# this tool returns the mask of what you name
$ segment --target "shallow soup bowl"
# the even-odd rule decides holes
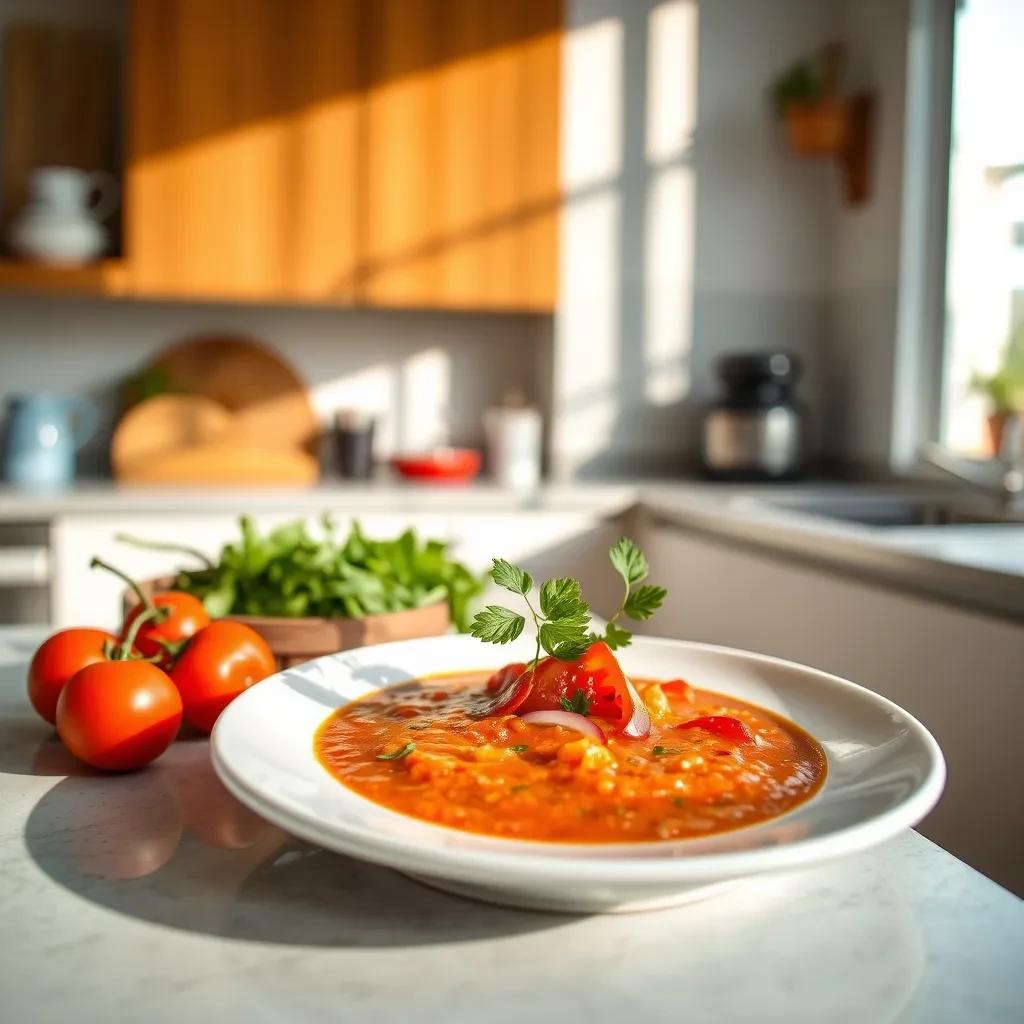
[[[650,909],[701,898],[748,876],[816,864],[869,848],[916,824],[938,801],[946,774],[938,744],[917,720],[888,700],[849,681],[804,666],[748,652],[682,641],[639,637],[618,655],[629,676],[662,680],[684,678],[697,687],[752,703],[793,721],[819,741],[827,757],[827,778],[812,798],[780,817],[706,838],[608,844],[525,841],[471,833],[409,817],[366,799],[341,783],[320,764],[313,749],[317,728],[337,709],[372,690],[434,674],[491,669],[532,656],[533,642],[526,638],[504,647],[487,646],[468,636],[456,635],[389,643],[326,656],[285,670],[243,693],[222,714],[211,737],[214,766],[226,786],[248,807],[295,835],[329,849],[404,872],[436,888],[496,903],[551,911],[590,912]]]

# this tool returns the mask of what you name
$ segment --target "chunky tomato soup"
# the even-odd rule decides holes
[[[701,837],[764,821],[787,812],[813,795],[826,777],[826,759],[820,746],[802,729],[773,713],[713,692],[695,689],[683,682],[633,681],[652,718],[648,735],[633,739],[617,730],[591,737],[560,725],[530,723],[515,714],[479,715],[479,698],[488,673],[468,673],[426,679],[374,692],[329,716],[316,735],[315,748],[320,761],[340,782],[377,803],[417,818],[473,832],[518,839],[582,842],[628,842]]]

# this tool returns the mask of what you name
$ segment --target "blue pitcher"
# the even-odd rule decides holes
[[[76,451],[89,440],[98,425],[95,408],[84,398],[45,393],[13,395],[8,397],[3,464],[3,476],[6,481],[22,487],[44,489],[68,486],[74,479]]]

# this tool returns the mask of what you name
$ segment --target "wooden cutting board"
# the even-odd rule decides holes
[[[319,426],[302,381],[286,362],[266,346],[245,337],[212,335],[187,340],[166,350],[143,369],[140,377],[168,391],[146,399],[127,410],[118,424],[111,444],[111,460],[115,477],[122,482],[174,484],[314,484],[319,475],[317,452]]]
[[[319,475],[316,458],[297,447],[262,447],[237,434],[235,417],[222,406],[210,399],[193,395],[168,394],[149,398],[130,409],[121,419],[112,439],[111,460],[115,478],[122,482],[157,484],[221,484],[268,483],[302,485],[314,483]]]
[[[320,429],[304,383],[288,363],[270,348],[252,339],[240,336],[211,334],[187,340],[173,346],[157,356],[146,370],[164,380],[170,391],[210,399],[233,415],[232,437],[236,443],[269,450],[302,450],[313,456],[317,451]]]
[[[2,155],[2,218],[8,222],[25,203],[27,179],[33,168],[43,166],[70,166],[89,171],[104,170],[113,173],[117,170],[116,152],[119,115],[116,83],[120,64],[115,39],[111,33],[76,27],[15,21],[3,29],[2,68],[2,115],[0,119],[0,151]]]

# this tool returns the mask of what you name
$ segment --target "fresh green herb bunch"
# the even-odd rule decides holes
[[[234,614],[293,617],[364,617],[369,615],[418,608],[447,599],[453,623],[463,633],[469,628],[469,603],[482,591],[482,581],[461,563],[450,559],[445,542],[430,540],[421,543],[411,528],[394,540],[372,540],[354,522],[345,540],[336,539],[333,521],[326,516],[322,518],[323,537],[313,537],[303,521],[292,522],[261,536],[249,516],[240,517],[241,540],[224,545],[217,560],[206,568],[180,572],[176,586],[201,598],[211,618]]]
[[[609,560],[624,582],[624,595],[619,609],[610,617],[602,635],[590,630],[590,606],[583,600],[580,581],[570,577],[550,579],[539,588],[539,611],[529,597],[535,583],[529,573],[503,559],[494,559],[489,575],[498,586],[523,597],[537,632],[537,648],[528,670],[538,663],[541,650],[561,660],[573,660],[581,656],[596,641],[603,640],[613,650],[628,646],[633,635],[619,623],[623,616],[635,620],[647,620],[661,606],[667,593],[663,587],[642,583],[649,571],[647,560],[635,543],[627,538],[623,538],[610,549]],[[504,644],[516,640],[525,629],[526,617],[502,606],[489,605],[475,616],[469,628],[470,634],[488,643]]]

